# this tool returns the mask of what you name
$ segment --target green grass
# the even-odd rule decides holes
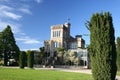
[[[120,76],[120,71],[119,72],[118,70],[117,75]]]
[[[77,73],[69,72],[60,71],[54,70],[38,70],[24,69],[17,69],[13,68],[15,69],[11,68],[0,68],[0,80],[93,80],[92,76],[88,74]]]

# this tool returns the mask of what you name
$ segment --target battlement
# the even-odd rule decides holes
[[[52,24],[51,29],[63,29],[64,25],[62,24],[58,24],[60,25],[53,25]]]

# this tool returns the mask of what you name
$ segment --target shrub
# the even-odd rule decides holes
[[[117,40],[117,67],[119,71],[120,69],[120,37],[118,37]]]
[[[27,51],[27,65],[29,68],[33,68],[34,62],[34,52],[32,51]]]
[[[107,13],[102,13],[98,14],[100,13],[93,14],[93,15],[88,25],[88,29],[90,30],[90,53],[91,59],[92,69],[92,73],[95,80],[115,80],[116,73],[117,69],[116,64],[116,48],[115,41],[114,30],[112,22],[112,18],[109,12],[105,12]]]
[[[22,67],[22,70],[25,66],[26,53],[25,51],[21,51],[19,57],[19,65],[21,69]]]

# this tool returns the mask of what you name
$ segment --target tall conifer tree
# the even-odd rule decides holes
[[[17,62],[19,59],[19,53],[20,51],[17,45],[16,46],[16,42],[13,34],[10,26],[8,24],[7,28],[2,31],[0,35],[0,51],[4,56],[4,65],[7,66],[7,63],[9,59],[15,59]]]
[[[94,79],[95,80],[115,80],[116,73],[117,69],[116,64],[116,50],[115,41],[114,30],[112,21],[112,17],[110,13],[109,12],[105,12],[103,15],[103,13],[99,13],[93,14],[93,16],[91,18],[89,23],[88,24],[88,28],[90,31],[90,52],[91,60],[92,68],[92,72]]]

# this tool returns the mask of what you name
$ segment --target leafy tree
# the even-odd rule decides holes
[[[64,52],[64,48],[57,48],[57,64],[60,64],[58,65],[63,64],[63,58]]]
[[[25,51],[21,51],[19,57],[19,64],[20,68],[24,69],[23,68],[25,67],[26,59],[26,52]]]
[[[115,80],[116,73],[117,69],[116,64],[116,48],[115,41],[114,30],[112,22],[112,17],[110,13],[109,12],[105,12],[104,14],[102,13],[98,14],[100,13],[93,14],[93,15],[90,20],[90,22],[88,22],[88,26],[87,27],[90,31],[90,53],[92,68],[92,73],[95,80]]]
[[[34,52],[32,51],[27,51],[27,65],[29,68],[33,68],[34,62]]]
[[[73,65],[79,65],[80,61],[80,59],[78,57],[77,52],[71,51],[70,50],[68,51],[64,54],[64,60],[66,64]]]
[[[19,59],[19,53],[20,51],[17,45],[16,44],[16,40],[15,42],[14,36],[12,32],[11,27],[8,25],[6,29],[1,32],[0,37],[0,49],[1,55],[5,55],[3,56],[4,58],[4,65],[7,66],[7,63],[9,59],[15,59],[16,63]]]
[[[48,55],[45,55],[45,51],[44,47],[41,47],[39,48],[40,52],[40,57],[42,58],[44,58]]]
[[[120,37],[118,37],[117,40],[117,67],[119,71],[120,69]]]
[[[40,51],[39,55],[40,59],[40,63],[44,64],[46,62],[44,61],[48,59],[46,58],[50,56],[50,53],[45,52],[45,51],[44,47],[40,47],[39,49]]]

